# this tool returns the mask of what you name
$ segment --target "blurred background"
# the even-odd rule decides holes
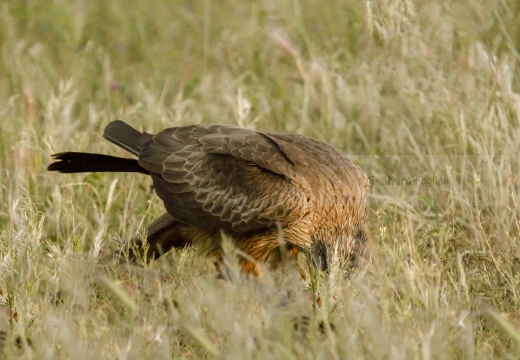
[[[510,0],[435,2],[418,0],[268,1],[167,1],[5,0],[0,5],[0,247],[0,329],[4,356],[127,358],[229,357],[394,358],[514,358],[520,349],[520,260],[518,192],[519,188],[520,100],[519,89],[520,3]],[[100,281],[93,264],[99,255],[144,231],[146,225],[164,211],[145,176],[118,174],[61,175],[45,172],[52,153],[75,150],[128,156],[101,138],[104,125],[117,118],[152,134],[166,127],[205,123],[233,124],[268,131],[294,132],[318,138],[350,154],[354,162],[366,171],[371,183],[368,211],[370,239],[367,254],[357,273],[334,291],[325,283],[331,306],[312,310],[297,274],[273,279],[259,296],[254,281],[243,279],[223,286],[205,275],[214,268],[190,250],[174,252],[151,267],[162,276],[150,282],[121,268]],[[295,331],[291,322],[295,315],[309,316],[307,332]],[[116,296],[98,292],[107,284],[124,292]],[[294,292],[291,305],[280,308],[286,289]],[[320,332],[324,319],[334,323],[336,331]],[[140,291],[146,282],[153,290]]]

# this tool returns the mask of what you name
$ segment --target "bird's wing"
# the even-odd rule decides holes
[[[120,120],[114,120],[105,127],[103,135],[105,139],[135,155],[138,156],[142,149],[144,144],[150,140],[154,136],[143,132],[140,132],[124,122]]]
[[[324,142],[311,138],[296,134],[274,133],[268,135],[278,143],[282,150],[286,150],[290,145],[289,153],[293,147],[306,154],[304,158],[305,163],[299,165],[308,168],[319,168],[319,178],[323,181],[334,182],[334,193],[339,196],[348,197],[356,197],[362,202],[367,195],[369,188],[369,182],[367,177],[363,170],[350,161],[348,156],[342,152]]]
[[[211,231],[224,230],[242,233],[279,225],[283,226],[306,215],[310,195],[310,191],[304,177],[300,175],[294,165],[297,157],[302,157],[295,148],[293,152],[282,150],[279,145],[268,136],[257,131],[228,126],[211,125],[213,126],[193,126],[165,129],[144,145],[139,157],[139,164],[151,173],[158,196],[162,199],[169,214],[180,222],[201,227]]]

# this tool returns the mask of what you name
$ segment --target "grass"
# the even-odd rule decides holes
[[[292,1],[159,1],[114,0],[110,1],[6,1],[0,5],[0,169],[0,349],[3,358],[155,358],[311,358],[460,359],[517,358],[520,353],[520,227],[518,146],[520,142],[520,5],[514,0],[439,2],[398,0]],[[144,269],[97,266],[99,255],[139,233],[164,210],[147,179],[138,175],[108,174],[61,175],[45,172],[52,153],[70,150],[124,154],[101,138],[103,126],[118,117],[147,132],[194,123],[229,123],[272,131],[296,132],[319,138],[352,155],[372,180],[368,211],[370,239],[366,254],[350,280],[335,282],[320,278],[317,294],[311,294],[293,267],[266,274],[261,281],[240,277],[233,248],[227,248],[230,281],[216,280],[214,266],[189,249],[170,253]],[[315,306],[311,296],[320,296],[321,307]]]

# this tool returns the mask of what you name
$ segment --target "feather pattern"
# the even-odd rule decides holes
[[[139,132],[118,119],[107,126],[104,135],[108,140],[137,156],[137,164],[129,163],[130,159],[121,159],[121,164],[130,171],[151,174],[157,195],[163,200],[167,212],[148,228],[148,241],[153,256],[157,257],[172,247],[198,245],[203,252],[219,257],[221,233],[229,234],[239,248],[255,260],[268,261],[271,254],[279,248],[280,231],[287,244],[297,251],[322,252],[326,249],[327,254],[318,253],[314,258],[319,259],[330,258],[333,249],[337,249],[348,266],[352,266],[365,241],[366,197],[369,183],[364,172],[350,161],[346,155],[321,141],[295,134],[267,133],[226,125],[197,125],[169,128],[154,135]],[[49,170],[68,171],[66,167],[96,171],[100,166],[83,166],[69,163],[64,166],[50,165]],[[257,268],[245,259],[243,268],[253,272]],[[112,158],[113,171],[120,171]],[[102,171],[111,170],[105,166]]]

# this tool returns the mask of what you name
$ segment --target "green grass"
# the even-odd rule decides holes
[[[0,3],[0,227],[0,350],[2,358],[102,359],[231,358],[309,358],[460,359],[517,358],[520,353],[520,162],[517,155],[520,142],[520,2],[509,0],[442,2],[397,0],[293,1],[109,1],[23,0]],[[308,286],[293,267],[266,274],[261,281],[240,276],[233,248],[227,249],[231,281],[216,280],[214,266],[191,250],[171,252],[145,269],[115,266],[104,269],[96,264],[100,252],[118,248],[164,211],[146,176],[118,174],[63,175],[45,172],[52,153],[71,150],[127,155],[102,139],[102,127],[118,117],[143,130],[154,133],[166,127],[203,123],[238,124],[268,131],[298,132],[324,140],[351,155],[373,180],[368,207],[370,242],[365,256],[349,281],[318,280],[321,307],[313,306]]]

